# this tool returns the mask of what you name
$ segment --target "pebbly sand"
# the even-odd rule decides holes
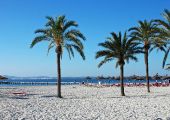
[[[62,87],[62,93],[63,99],[56,98],[57,91],[56,86],[43,86],[21,87],[0,87],[0,120],[61,120],[127,120],[137,120],[135,119],[143,120],[147,119],[154,120],[159,118],[167,120],[170,120],[170,87],[151,87],[151,92],[149,95],[146,91],[146,87],[125,87],[125,91],[126,97],[120,97],[120,87],[107,87],[101,88],[91,87],[76,85],[66,85]],[[14,95],[13,92],[26,92],[26,95]]]

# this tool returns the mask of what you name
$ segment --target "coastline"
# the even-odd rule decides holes
[[[43,85],[44,86],[55,85],[57,84],[56,79],[7,79],[9,80],[4,80],[0,81],[0,86],[39,86]],[[81,83],[88,84],[96,84],[111,85],[115,86],[113,85],[118,84],[120,83],[120,80],[112,79],[99,79],[101,80],[97,79],[93,78],[94,79],[86,79],[82,77],[83,78],[79,77],[79,78],[68,77],[66,78],[62,78],[61,84],[64,85],[68,85],[83,84]],[[125,79],[124,81],[125,85],[130,84],[145,84],[146,82],[146,80],[139,80],[129,79]],[[169,81],[168,80],[164,80],[158,79],[160,80],[153,79],[151,80],[150,81],[151,84],[158,83],[164,83],[169,84]]]

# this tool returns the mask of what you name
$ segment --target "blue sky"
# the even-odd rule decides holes
[[[67,53],[65,51],[62,61],[62,76],[71,76],[69,77],[78,76],[95,76],[99,75],[110,76],[119,76],[119,69],[115,69],[115,61],[111,62],[105,65],[99,69],[96,67],[100,60],[94,60],[95,53],[99,48],[97,44],[104,41],[106,37],[110,36],[110,32],[124,31],[133,26],[137,25],[137,21],[146,19],[149,20],[153,18],[158,18],[162,19],[161,15],[160,15],[165,8],[170,9],[170,0],[0,0],[0,44],[0,53],[1,57],[0,62],[0,74],[6,75],[23,76],[37,76],[41,75],[50,76],[56,76],[57,71],[56,60],[56,56],[53,49],[47,57],[47,43],[41,43],[36,46],[32,49],[29,48],[30,43],[35,36],[34,31],[39,28],[43,28],[46,21],[45,16],[53,16],[66,15],[67,19],[77,21],[79,25],[78,29],[79,29],[83,32],[88,41],[84,42],[86,59],[84,62],[78,54],[76,54],[76,57],[70,61]],[[150,54],[149,58],[150,74],[153,75],[157,73],[164,74],[169,74],[169,71],[166,71],[161,68],[162,58],[163,60],[163,53],[154,51]],[[145,67],[144,62],[143,55],[138,55],[139,59],[137,63],[131,62],[125,66],[125,75],[131,75],[136,74],[141,75],[145,75]]]

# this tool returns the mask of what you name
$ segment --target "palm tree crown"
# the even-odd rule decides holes
[[[104,50],[101,50],[96,53],[96,59],[101,57],[105,57],[104,58],[99,64],[98,67],[100,67],[105,63],[111,61],[115,59],[117,60],[116,65],[117,68],[120,65],[124,65],[126,60],[128,63],[130,59],[136,61],[137,61],[137,59],[135,55],[142,52],[141,47],[139,47],[139,42],[135,42],[134,39],[135,38],[128,38],[126,32],[125,33],[123,37],[120,32],[117,34],[113,32],[112,34],[111,32],[112,37],[108,37],[106,41],[102,43],[99,43],[99,47],[100,46],[104,48]]]
[[[164,45],[165,45],[163,41],[159,38],[161,38],[160,32],[161,34],[161,30],[159,29],[157,24],[152,20],[151,21],[143,20],[145,21],[141,21],[137,22],[139,23],[139,26],[137,27],[133,27],[128,30],[131,31],[131,36],[136,38],[136,40],[138,40],[145,46],[143,47],[149,50],[150,48],[151,52],[154,48],[157,48],[161,50],[164,50]]]
[[[164,38],[165,36],[164,40],[168,40],[166,41],[168,45],[169,44],[170,36],[170,11],[166,9],[165,9],[162,15],[164,17],[165,21],[161,20],[158,20],[158,19],[154,21],[158,23],[158,25],[160,25],[162,29],[161,29],[163,32],[162,31]],[[162,66],[164,69],[165,65],[170,49],[170,47],[167,48],[169,49],[167,49],[163,60],[163,64]],[[170,67],[168,63],[167,66],[168,64],[167,68],[169,69]]]
[[[62,55],[64,47],[68,52],[69,54],[70,59],[72,55],[73,58],[74,56],[74,54],[73,49],[74,49],[79,52],[83,59],[85,59],[85,56],[83,52],[83,45],[81,41],[81,40],[85,40],[85,39],[84,35],[78,30],[72,28],[75,27],[79,26],[78,25],[75,21],[67,21],[65,18],[65,16],[60,16],[55,19],[51,17],[46,17],[48,20],[47,24],[45,26],[47,27],[44,29],[39,29],[35,31],[36,35],[37,33],[41,35],[38,35],[38,36],[34,38],[30,47],[32,48],[34,45],[42,41],[47,41],[49,42],[48,51],[48,53],[51,48],[61,46],[61,50],[57,50],[56,48],[56,52],[60,52]]]

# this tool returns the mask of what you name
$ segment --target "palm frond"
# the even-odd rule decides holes
[[[55,48],[55,44],[54,41],[51,41],[49,45],[48,44],[47,55],[48,55],[50,51],[54,46]]]
[[[80,46],[72,45],[75,50],[79,53],[83,60],[85,60],[85,56],[83,51],[84,50],[78,47]]]
[[[165,19],[170,23],[170,11],[167,9],[165,9],[163,14],[162,14]]]
[[[30,46],[30,48],[32,48],[38,43],[44,41],[48,41],[49,39],[45,36],[39,36],[35,37]]]
[[[103,56],[111,55],[111,51],[107,50],[102,50],[97,52],[95,57],[96,59],[100,57],[105,57]]]
[[[128,30],[129,31],[136,31],[140,32],[139,28],[137,27],[133,27]]]
[[[48,21],[46,24],[47,27],[54,27],[55,26],[55,22],[53,18],[49,16],[45,17],[49,20]]]
[[[159,19],[155,20],[155,22],[156,22],[160,25],[164,26],[166,29],[170,30],[170,25],[164,21],[162,20],[157,20]]]
[[[73,30],[69,30],[69,31],[65,33],[65,36],[69,36],[68,35],[80,38],[83,40],[86,40],[85,36],[78,30],[72,29]]]
[[[104,64],[108,62],[113,60],[113,58],[105,58],[105,59],[101,61],[98,65],[98,69],[99,68]]]
[[[64,32],[71,27],[74,27],[72,26],[77,27],[79,25],[74,21],[69,21],[67,22],[66,22],[63,28],[63,32]]]
[[[66,44],[65,47],[69,55],[70,60],[72,55],[73,58],[74,57],[74,53],[72,48],[72,44]]]

